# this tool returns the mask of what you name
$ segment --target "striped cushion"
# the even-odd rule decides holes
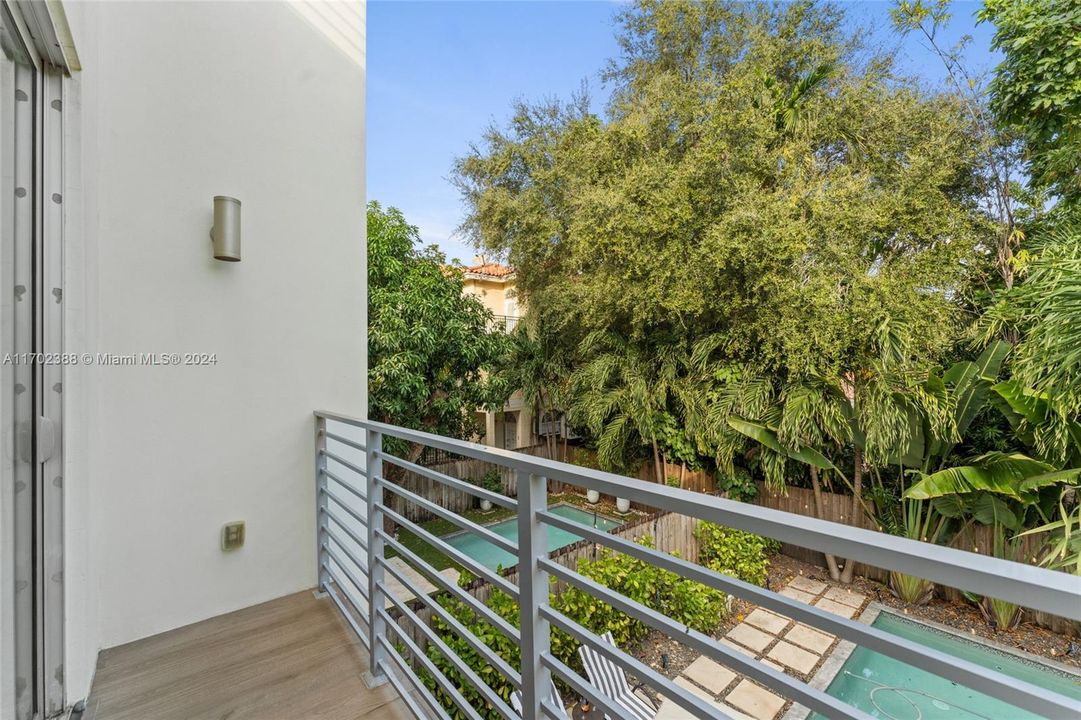
[[[618,720],[652,720],[656,712],[643,699],[634,694],[626,678],[623,668],[589,646],[584,644],[579,647],[579,654],[591,684],[601,693],[627,712],[626,717]],[[604,634],[601,639],[610,645],[615,646],[614,638],[610,632]]]
[[[550,699],[557,709],[565,712],[565,706],[556,686],[553,680],[550,684]],[[521,715],[523,712],[522,695],[521,691],[516,691],[512,694],[511,701],[513,709]]]

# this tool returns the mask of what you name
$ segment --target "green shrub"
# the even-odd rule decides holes
[[[695,530],[695,536],[699,543],[699,563],[713,570],[758,585],[764,585],[768,576],[769,556],[779,550],[780,544],[776,541],[746,532],[705,522],[699,522]]]
[[[597,559],[579,561],[579,573],[671,618],[682,625],[707,633],[718,627],[725,613],[725,594],[629,556],[602,550]],[[619,647],[632,650],[650,630],[647,625],[619,611],[582,590],[572,586],[548,598],[552,607],[595,634],[611,631]],[[513,667],[519,667],[519,646],[457,599],[442,595],[438,601],[457,620]],[[431,625],[451,650],[508,703],[514,687],[438,616],[432,616]],[[429,646],[426,654],[482,716],[494,720],[501,717],[433,644]],[[553,627],[551,642],[552,655],[581,673],[577,639]],[[515,627],[519,625],[519,609],[516,600],[496,589],[487,602],[488,607]],[[455,720],[466,717],[428,673],[420,671],[419,676]],[[640,544],[653,547],[652,537],[639,539]]]
[[[735,467],[732,475],[724,475],[719,472],[717,476],[717,486],[719,491],[726,494],[731,499],[746,502],[752,501],[757,495],[758,487],[750,471],[742,467]]]

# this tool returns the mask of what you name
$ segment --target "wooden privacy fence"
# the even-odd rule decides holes
[[[404,488],[448,510],[460,514],[475,507],[477,502],[474,496],[412,472],[398,470],[395,480]],[[461,480],[478,481],[493,469],[500,473],[501,493],[509,497],[517,497],[517,483],[513,470],[488,462],[471,459],[450,459],[427,466],[431,469]],[[681,470],[679,465],[666,464],[666,473],[673,477],[682,477],[682,488],[698,492],[713,492],[715,485],[714,477],[703,470]],[[430,512],[396,495],[388,494],[388,506],[411,521],[422,522],[435,518]],[[597,467],[594,451],[575,446],[567,446],[566,451],[567,462],[586,467]],[[542,444],[518,449],[515,451],[551,460],[547,446]],[[549,481],[548,493],[585,492],[580,488],[557,481]],[[654,481],[652,463],[645,463],[638,473],[637,478],[650,482]],[[564,447],[558,446],[554,460],[563,461]],[[634,508],[648,512],[654,509],[636,504]],[[616,498],[607,498],[611,503]]]

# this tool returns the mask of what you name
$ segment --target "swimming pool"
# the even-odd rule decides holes
[[[517,564],[517,558],[513,555],[482,538],[467,532],[460,532],[442,538],[445,542],[491,569],[510,567]],[[622,521],[610,518],[567,504],[560,504],[549,507],[549,512],[585,526],[607,531],[622,524]],[[579,541],[581,537],[562,529],[548,526],[548,546],[550,552]],[[517,543],[518,537],[518,527],[516,517],[485,526],[487,530]]]
[[[881,654],[857,646],[827,689],[828,694],[843,700],[877,718],[892,720],[1030,720],[1041,717]],[[1066,696],[1081,699],[1081,678],[1023,658],[884,611],[871,623],[874,627]],[[812,713],[811,718],[823,717]]]

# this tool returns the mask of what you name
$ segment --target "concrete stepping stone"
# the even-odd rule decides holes
[[[784,698],[780,697],[748,680],[744,679],[724,698],[726,703],[758,720],[773,720],[784,706],[786,702]]]
[[[715,695],[700,687],[681,675],[674,680],[674,684],[702,698],[712,702],[716,699]]]
[[[758,607],[745,618],[744,622],[749,623],[759,629],[778,636],[791,621],[787,618],[776,614]]]
[[[824,653],[832,644],[834,640],[834,636],[822,632],[809,626],[802,624],[798,624],[784,634],[784,639],[818,654]]]
[[[803,602],[810,605],[815,599],[815,595],[789,586],[780,591],[779,594],[783,596]]]
[[[825,593],[824,598],[843,604],[858,608],[861,606],[866,599],[866,595],[856,592],[846,588],[834,587]]]
[[[710,691],[715,695],[719,695],[736,677],[736,673],[705,656],[701,656],[682,671],[684,676]]]
[[[788,583],[789,587],[814,595],[820,594],[829,587],[827,583],[809,578],[805,576],[797,576]]]
[[[803,674],[807,674],[811,672],[820,660],[820,656],[782,640],[768,653],[768,657],[778,662]]]
[[[726,637],[757,652],[762,652],[776,637],[755,628],[747,623],[742,623],[731,629],[727,634]]]
[[[823,597],[813,604],[818,607],[829,612],[851,619],[857,614],[858,608]]]
[[[757,657],[755,652],[732,641],[726,638],[721,638],[719,642],[743,654],[752,658]]]

